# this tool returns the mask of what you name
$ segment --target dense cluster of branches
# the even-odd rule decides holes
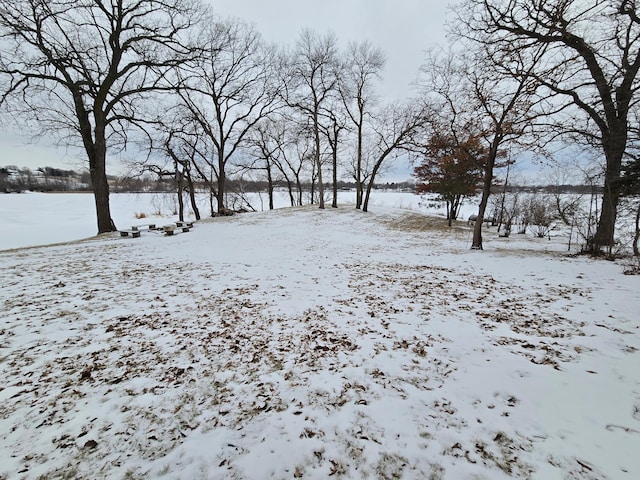
[[[242,21],[219,19],[199,0],[112,0],[108,2],[97,0],[33,0],[1,1],[0,6],[0,104],[5,112],[41,133],[85,150],[96,204],[98,232],[115,230],[110,214],[106,159],[127,149],[150,152],[135,165],[141,173],[149,170],[163,177],[174,176],[180,188],[193,194],[193,183],[204,182],[210,189],[212,212],[225,210],[228,176],[265,175],[271,183],[286,180],[293,205],[302,202],[302,184],[311,179],[316,201],[324,208],[324,170],[332,169],[335,201],[339,167],[345,177],[351,168],[360,193],[358,207],[366,210],[367,202],[362,195],[373,182],[384,161],[400,153],[421,121],[420,109],[378,105],[374,88],[384,65],[384,55],[369,43],[353,44],[341,52],[336,37],[304,31],[295,46],[288,50],[267,45],[255,29]],[[353,150],[355,161],[342,161],[343,153]]]
[[[633,153],[638,148],[638,72],[640,68],[640,23],[635,0],[541,0],[533,2],[526,0],[462,0],[453,32],[476,53],[472,56],[483,60],[473,74],[463,76],[472,85],[468,90],[474,108],[492,125],[493,145],[512,148],[514,143],[519,146],[543,148],[553,142],[563,141],[599,152],[601,158],[602,184],[602,202],[596,231],[588,241],[592,252],[614,245],[617,211],[620,198],[624,193],[621,176],[625,163],[633,162]]]
[[[217,18],[201,0],[77,0],[0,0],[0,108],[40,133],[81,148],[86,155],[95,199],[99,233],[112,230],[106,160],[126,149],[148,152],[132,167],[174,180],[179,193],[194,195],[195,185],[205,185],[210,193],[211,213],[225,211],[229,179],[265,180],[272,207],[274,185],[285,183],[292,206],[303,203],[303,183],[311,184],[311,201],[325,207],[325,185],[332,185],[332,206],[336,208],[338,178],[352,178],[356,186],[356,207],[366,211],[373,183],[390,159],[402,155],[417,158],[420,190],[441,192],[449,204],[448,217],[453,220],[461,198],[479,190],[482,194],[471,248],[482,249],[482,225],[498,168],[513,162],[521,151],[545,152],[560,140],[602,152],[602,202],[597,229],[588,241],[593,252],[614,244],[618,202],[632,190],[623,178],[638,161],[638,72],[640,68],[640,23],[634,0],[462,0],[450,31],[457,40],[448,51],[432,51],[423,67],[418,97],[404,103],[382,104],[375,91],[385,64],[384,54],[369,42],[353,43],[342,49],[334,35],[304,30],[290,49],[266,44],[254,28],[242,21]]]

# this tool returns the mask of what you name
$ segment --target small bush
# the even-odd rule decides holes
[[[626,275],[640,275],[640,256],[634,256],[623,265],[623,273]]]
[[[138,213],[137,211],[135,214],[135,218],[138,219],[142,219],[147,218],[147,214],[143,212]]]

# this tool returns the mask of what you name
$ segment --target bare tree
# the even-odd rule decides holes
[[[197,204],[194,177],[192,171],[194,169],[196,154],[197,154],[196,147],[189,137],[181,137],[179,131],[171,130],[165,139],[163,146],[166,153],[173,162],[177,187],[177,193],[179,205],[179,219],[184,222],[184,207],[183,194],[186,189],[189,197],[191,208],[196,220],[201,220],[200,212]]]
[[[347,129],[346,120],[341,113],[341,109],[333,107],[330,111],[328,121],[324,123],[321,127],[323,134],[327,141],[331,157],[332,175],[332,208],[338,208],[338,165],[339,167],[338,156],[342,141],[342,133]]]
[[[591,241],[591,251],[599,251],[602,246],[613,246],[618,203],[621,192],[620,176],[622,160],[628,145],[629,131],[629,115],[638,103],[638,72],[640,68],[640,23],[635,0],[542,0],[534,2],[527,0],[466,0],[458,19],[466,26],[468,36],[507,55],[518,54],[545,46],[543,61],[522,66],[546,88],[552,113],[563,113],[554,131],[580,136],[589,143],[599,145],[605,157],[604,187],[601,212],[596,232]]]
[[[204,136],[213,146],[214,158],[205,158],[215,175],[217,182],[217,212],[224,212],[228,163],[246,146],[247,136],[257,123],[277,107],[278,87],[272,73],[273,59],[277,57],[273,49],[267,48],[254,28],[238,20],[228,20],[211,23],[201,32],[204,47],[204,55],[177,72],[181,86],[178,90],[183,106]]]
[[[343,103],[348,117],[356,133],[356,151],[353,169],[353,174],[356,185],[356,208],[361,209],[363,200],[365,179],[363,177],[363,149],[365,138],[366,121],[371,119],[372,109],[378,101],[374,89],[374,82],[379,79],[385,64],[385,58],[384,53],[369,42],[349,43],[344,60],[344,64],[341,70],[339,87],[341,99]]]
[[[584,194],[573,194],[569,195],[565,193],[564,189],[572,179],[573,169],[565,165],[558,165],[551,169],[546,177],[546,182],[551,188],[551,194],[556,212],[561,221],[567,226],[573,226],[576,214],[584,202]]]
[[[324,210],[324,187],[322,173],[322,119],[330,116],[325,107],[336,93],[338,80],[337,73],[337,63],[338,59],[337,40],[333,34],[328,34],[322,37],[309,30],[303,30],[298,41],[291,62],[290,78],[285,83],[286,92],[285,97],[287,104],[305,117],[313,135],[313,146],[314,170],[317,175],[319,192],[319,207]]]
[[[484,176],[481,200],[478,209],[478,217],[474,226],[472,249],[483,249],[482,238],[482,228],[488,200],[491,194],[494,180],[494,171],[498,166],[499,159],[505,156],[505,147],[521,142],[531,128],[537,113],[534,109],[535,103],[532,98],[538,86],[536,80],[529,75],[529,71],[521,68],[523,61],[521,57],[499,58],[493,54],[493,62],[489,64],[487,56],[482,54],[476,57],[471,70],[467,70],[472,101],[480,117],[480,127],[483,133],[487,153],[483,163]],[[521,70],[520,76],[508,77],[501,73],[513,69]],[[533,64],[540,60],[540,49],[534,53]]]
[[[537,113],[533,108],[535,104],[533,100],[537,85],[534,79],[524,72],[518,77],[512,77],[503,73],[517,69],[524,61],[516,55],[507,58],[497,52],[479,48],[475,50],[468,48],[463,52],[432,53],[423,69],[427,76],[422,85],[435,116],[442,117],[439,123],[444,124],[453,136],[462,138],[470,132],[477,132],[482,141],[482,157],[477,159],[482,169],[482,194],[474,227],[472,249],[483,249],[482,238],[482,228],[490,195],[494,182],[495,170],[500,167],[500,158],[505,156],[505,148],[521,141],[527,134]],[[538,61],[540,53],[536,52],[534,63]]]
[[[253,146],[258,165],[250,168],[264,170],[267,180],[267,190],[269,207],[270,211],[274,209],[274,179],[276,174],[279,170],[279,160],[282,155],[285,132],[280,127],[283,123],[271,118],[266,118],[257,124],[249,139],[249,143]],[[290,197],[292,207],[294,203],[291,186],[289,186]]]
[[[191,51],[184,41],[187,32],[202,14],[199,5],[189,0],[140,0],[136,1],[114,0],[107,2],[96,0],[0,0],[0,32],[2,44],[0,58],[0,104],[13,114],[28,116],[28,121],[45,133],[57,133],[62,141],[82,146],[87,156],[96,206],[98,233],[107,232],[116,229],[111,219],[106,168],[108,147],[126,144],[130,127],[142,121],[138,113],[151,93],[170,88],[166,81],[167,70],[178,66]]]
[[[363,202],[362,212],[367,212],[371,193],[377,175],[380,171],[384,162],[391,158],[412,152],[417,142],[416,138],[421,128],[426,121],[426,110],[416,102],[411,105],[392,104],[386,107],[377,114],[372,128],[373,132],[373,158],[372,167]]]

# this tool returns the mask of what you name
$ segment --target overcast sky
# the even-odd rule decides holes
[[[374,45],[383,49],[387,56],[387,65],[381,89],[385,95],[402,100],[410,95],[410,84],[415,80],[420,66],[423,62],[425,50],[436,43],[445,44],[444,22],[447,17],[447,0],[328,0],[321,1],[305,0],[209,0],[217,14],[223,17],[238,17],[254,23],[267,41],[293,45],[303,28],[310,28],[321,34],[332,31],[343,45],[351,41],[370,40]]]
[[[380,92],[387,99],[404,99],[411,96],[410,88],[424,59],[424,51],[437,43],[445,44],[444,23],[447,17],[447,1],[419,0],[204,0],[210,2],[219,17],[238,17],[253,23],[267,41],[293,46],[303,28],[310,28],[321,34],[332,31],[343,46],[350,41],[369,40],[384,51],[388,59]],[[82,168],[86,163],[85,158],[78,158],[78,152],[68,152],[63,149],[55,149],[41,141],[37,145],[29,144],[29,137],[19,137],[6,130],[0,133],[0,166],[13,164],[34,168],[46,166],[73,169]],[[109,172],[114,170],[108,166]]]

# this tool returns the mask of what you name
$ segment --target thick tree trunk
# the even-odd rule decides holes
[[[615,240],[615,226],[617,215],[617,209],[620,197],[620,177],[622,161],[626,145],[626,125],[623,125],[624,131],[621,135],[613,136],[613,140],[607,140],[603,141],[603,147],[605,151],[606,161],[605,177],[602,202],[601,213],[596,231],[592,241],[591,249],[591,253],[598,253],[602,247],[613,247]]]
[[[609,191],[606,180],[605,182],[605,188],[602,201],[601,213],[596,232],[593,239],[593,253],[597,253],[603,247],[613,247],[615,240],[615,226],[617,215],[617,207],[620,196],[618,192]]]
[[[81,92],[78,86],[74,85],[71,89],[82,141],[89,160],[89,169],[96,210],[98,234],[117,230],[111,218],[109,200],[109,187],[106,172],[106,147],[105,122],[98,107],[94,108],[93,115],[96,127],[92,130],[91,122],[89,116],[89,111],[85,108]]]
[[[90,173],[95,203],[97,219],[98,233],[104,233],[117,230],[111,218],[109,199],[109,187],[106,174],[104,160],[94,162],[90,162]]]
[[[471,249],[479,250],[483,250],[482,235],[482,228],[487,204],[490,193],[485,193],[484,188],[483,190],[481,201],[479,206],[477,218],[474,225],[473,236],[472,244]]]
[[[96,209],[98,233],[102,233],[115,231],[116,228],[111,218],[109,199],[109,187],[106,172],[106,144],[105,131],[103,125],[97,125],[94,131],[95,135],[95,139],[93,143],[93,151],[89,154],[90,160],[90,173]]]
[[[225,207],[224,199],[225,195],[226,185],[226,175],[224,167],[225,167],[223,160],[219,160],[218,179],[218,187],[216,196],[217,204],[217,209],[218,213],[224,211]]]

